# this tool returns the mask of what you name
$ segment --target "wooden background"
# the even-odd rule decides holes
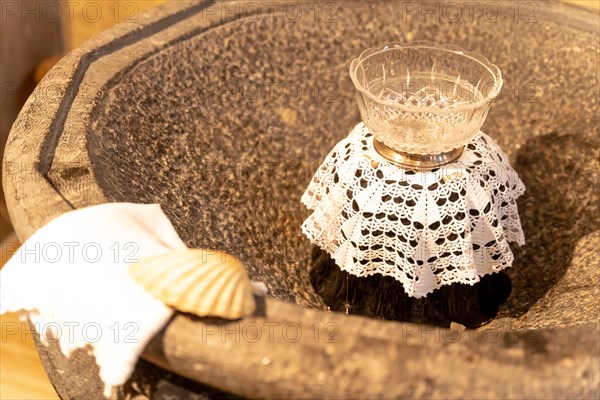
[[[44,399],[58,399],[42,368],[36,351],[33,345],[30,335],[22,335],[23,332],[11,333],[10,328],[20,326],[18,318],[14,313],[0,317],[1,329],[0,355],[0,400],[21,399],[25,400]],[[69,15],[69,19],[63,17],[65,40],[69,49],[79,45],[92,36],[106,29],[117,22],[136,23],[136,14],[148,8],[153,7],[165,2],[167,0],[147,0],[143,1],[113,0],[89,1],[78,1],[76,6],[62,15]],[[0,249],[0,266],[6,261],[18,244],[15,237],[5,233],[6,228],[2,230],[2,245]],[[600,0],[564,0],[570,2],[600,10]],[[0,223],[3,228],[7,227],[6,215],[0,214]]]

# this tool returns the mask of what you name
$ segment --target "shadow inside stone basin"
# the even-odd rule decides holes
[[[514,166],[526,186],[526,193],[518,200],[519,212],[526,239],[525,246],[514,248],[515,262],[508,271],[513,283],[513,292],[497,317],[521,317],[554,286],[559,293],[567,293],[571,282],[563,284],[559,283],[572,263],[574,250],[579,240],[599,229],[598,194],[599,160],[598,144],[593,132],[585,132],[579,135],[563,135],[554,132],[529,139],[519,150]],[[586,276],[594,275],[595,264],[582,263],[574,275],[584,280]],[[578,289],[585,289],[584,294],[595,297],[594,282],[581,282]],[[573,304],[573,310],[558,314],[564,316],[579,312]],[[588,321],[588,316],[580,315],[581,322]],[[552,321],[558,325],[562,321]]]

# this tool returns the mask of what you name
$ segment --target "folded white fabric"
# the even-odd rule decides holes
[[[158,204],[109,203],[64,213],[39,230],[26,241],[0,272],[0,313],[24,311],[30,318],[43,341],[50,338],[58,342],[63,353],[68,357],[75,349],[87,347],[95,357],[100,370],[100,376],[105,384],[105,396],[109,395],[113,387],[125,383],[147,343],[168,321],[173,311],[141,288],[128,275],[128,264],[154,255],[187,248]]]
[[[424,172],[409,171],[390,163],[373,148],[373,136],[363,123],[359,123],[347,137],[338,143],[325,159],[301,199],[308,208],[314,211],[303,224],[302,230],[311,241],[329,253],[341,269],[357,276],[368,276],[376,273],[393,277],[400,281],[409,296],[422,297],[443,285],[458,283],[475,284],[483,276],[509,267],[514,260],[508,242],[525,243],[515,200],[525,191],[524,185],[509,164],[508,158],[490,137],[481,132],[468,143],[459,159],[447,165]]]

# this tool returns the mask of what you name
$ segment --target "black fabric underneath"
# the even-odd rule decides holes
[[[460,323],[468,328],[474,328],[488,323],[497,314],[499,306],[508,298],[512,288],[511,279],[502,271],[484,276],[478,283],[471,285],[458,283],[442,286],[423,298],[414,298],[407,295],[401,283],[392,277],[388,277],[378,274],[367,277],[357,277],[340,270],[328,254],[315,246],[312,256],[312,268],[310,274],[311,283],[332,311],[346,311],[346,304],[350,305],[347,313],[379,318],[449,327],[452,322]]]

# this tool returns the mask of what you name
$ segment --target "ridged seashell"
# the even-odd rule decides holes
[[[199,249],[176,251],[156,256],[131,265],[128,272],[131,277],[151,294],[165,303],[180,311],[192,313],[201,316],[210,316],[231,319],[236,319],[254,312],[256,306],[253,296],[252,286],[244,266],[238,259],[231,255],[222,252]]]

